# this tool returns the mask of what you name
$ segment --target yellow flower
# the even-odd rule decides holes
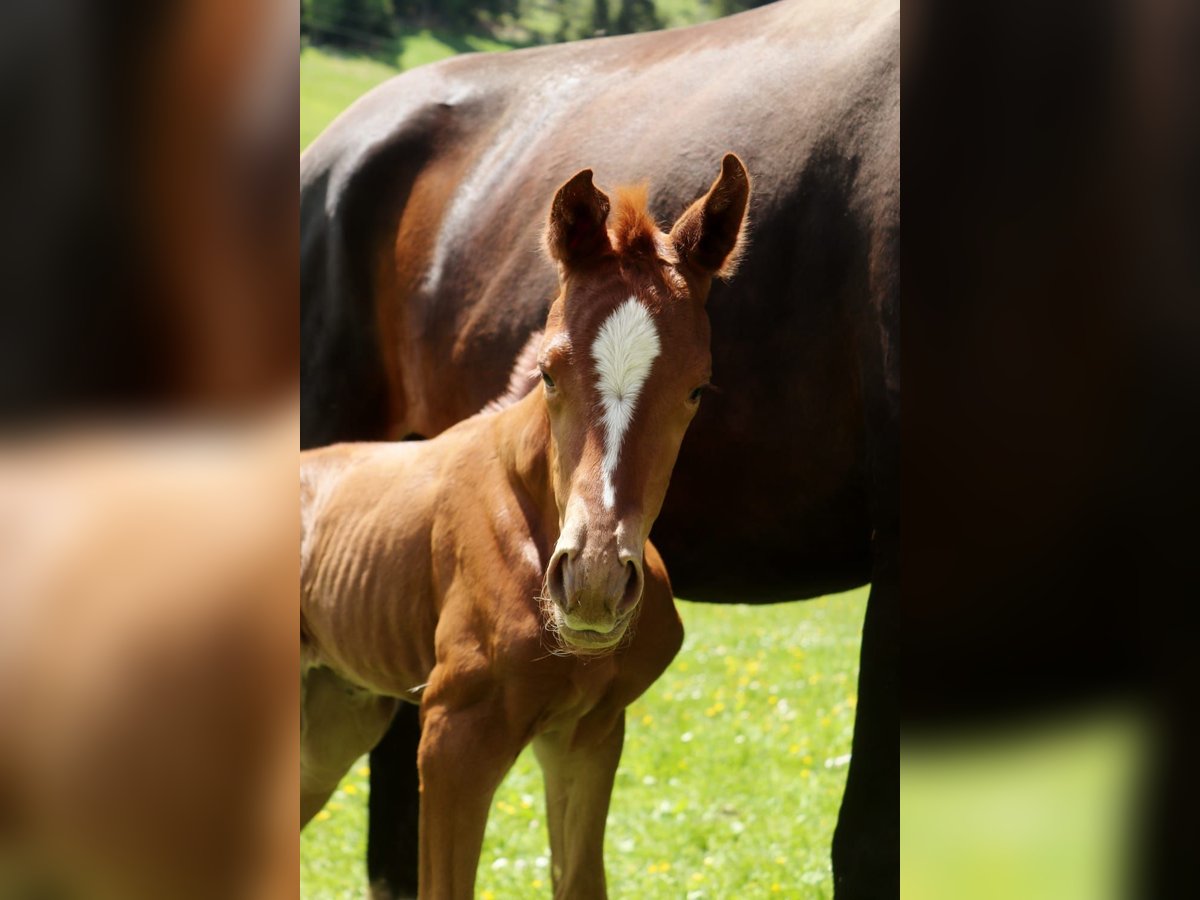
[[[480,896],[480,900],[495,900],[495,894],[490,890],[484,890]]]
[[[543,886],[543,882],[539,879],[535,879],[531,882],[531,886],[535,889],[539,889]]]
[[[331,814],[327,809],[322,809],[317,813],[315,817],[317,821],[325,821],[331,818]]]
[[[801,770],[801,778],[809,778],[812,773],[810,769],[806,768]]]
[[[694,872],[691,876],[691,881],[698,883],[704,880],[705,876],[703,872]]]
[[[356,770],[357,774],[361,777],[368,777],[370,773],[370,769],[369,766],[361,766]]]
[[[781,885],[777,883],[773,883],[770,889],[772,893],[777,893],[782,890]]]
[[[782,856],[779,856],[775,858],[774,862],[779,865],[785,865],[787,862],[786,858]]]
[[[653,716],[647,714],[642,717],[641,721],[643,725],[650,725],[653,721]]]
[[[350,783],[345,785],[343,789],[346,794],[350,795],[354,795],[358,793],[358,789],[356,785]]]

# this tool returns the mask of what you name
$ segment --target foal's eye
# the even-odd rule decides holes
[[[701,385],[694,389],[689,396],[689,402],[693,404],[698,404],[707,386],[708,385]]]
[[[555,382],[551,376],[543,370],[541,373],[542,380],[547,390],[554,390],[555,386]]]

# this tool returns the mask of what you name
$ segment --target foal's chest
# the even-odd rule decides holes
[[[585,660],[581,659],[563,660],[562,671],[555,674],[555,691],[547,698],[536,727],[537,732],[557,731],[572,725],[603,706],[608,707],[615,698],[620,667],[612,657]]]

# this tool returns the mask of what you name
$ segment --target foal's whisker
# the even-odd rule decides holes
[[[640,603],[624,624],[624,631],[620,639],[613,645],[597,649],[583,648],[567,644],[561,634],[560,623],[555,613],[554,604],[549,595],[548,575],[544,577],[541,590],[532,598],[538,603],[543,622],[543,631],[553,636],[553,646],[548,646],[543,642],[548,652],[548,656],[584,658],[608,656],[625,647],[632,641],[640,615]]]
[[[533,598],[538,602],[543,621],[543,631],[553,636],[552,642],[554,646],[548,646],[543,642],[550,656],[567,657],[574,655],[572,649],[567,646],[561,635],[558,619],[554,614],[553,602],[549,595],[548,581],[544,578],[542,590]]]

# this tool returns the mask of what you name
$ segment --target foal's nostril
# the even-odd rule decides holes
[[[630,559],[626,564],[627,575],[624,590],[617,611],[618,615],[627,611],[636,604],[640,597],[642,590],[642,580],[641,569]]]
[[[565,583],[565,568],[569,555],[565,552],[558,552],[552,560],[547,577],[547,588],[550,599],[562,610],[568,611],[568,601]]]

